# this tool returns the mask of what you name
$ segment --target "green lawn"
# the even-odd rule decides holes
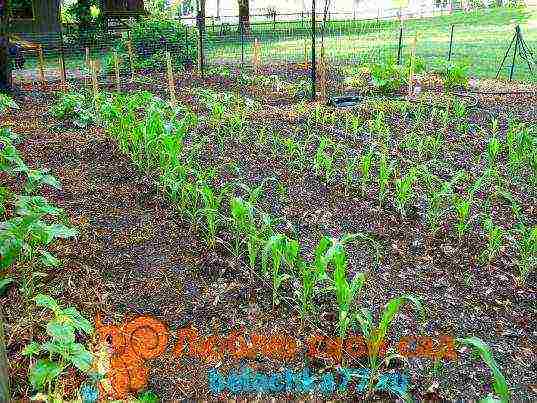
[[[402,57],[408,57],[412,40],[418,32],[417,55],[427,60],[429,67],[437,66],[441,59],[448,59],[451,25],[454,25],[452,61],[466,61],[472,65],[472,75],[479,77],[494,77],[504,55],[514,34],[514,29],[517,24],[521,26],[523,35],[527,43],[537,57],[537,10],[524,8],[500,8],[480,10],[466,13],[460,11],[450,15],[424,19],[406,20],[404,26]],[[337,21],[328,24],[325,40],[325,48],[332,63],[354,63],[365,64],[397,56],[400,24],[396,21]],[[305,48],[311,46],[310,30],[302,27],[302,22],[295,23],[279,23],[275,31],[272,24],[252,25],[252,35],[245,39],[244,53],[245,64],[251,64],[254,37],[260,41],[263,62],[278,61],[304,61]],[[241,39],[239,35],[221,37],[211,33],[210,28],[207,40],[207,59],[211,62],[240,62],[242,53]],[[518,59],[515,70],[515,79],[526,81],[537,81],[537,75],[532,77],[526,63]],[[512,61],[510,57],[502,73],[505,77]]]

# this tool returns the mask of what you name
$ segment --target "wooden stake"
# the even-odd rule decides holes
[[[114,52],[114,61],[115,71],[116,85],[116,89],[119,93],[120,91],[120,78],[119,61],[119,57],[117,53],[118,52]]]
[[[86,67],[89,69],[87,70],[91,70],[90,52],[89,48],[87,46],[85,49],[85,57]]]
[[[327,69],[324,46],[321,50],[320,71],[320,96],[322,103],[326,102],[327,98],[327,74],[326,69]]]
[[[413,87],[414,65],[414,60],[416,52],[418,36],[418,35],[417,31],[414,38],[413,38],[411,50],[410,66],[409,73],[409,81],[408,96],[411,97],[413,96]]]
[[[174,81],[172,65],[171,59],[170,52],[167,51],[166,53],[167,69],[168,77],[169,91],[171,100],[171,104],[174,108],[175,107],[177,103],[176,98]]]
[[[259,72],[261,59],[260,52],[260,44],[257,38],[256,38],[254,42],[253,49],[253,58],[252,62],[254,69],[254,71],[257,75]]]
[[[98,109],[98,104],[97,104],[99,88],[97,73],[97,65],[96,61],[92,60],[93,61],[90,61],[91,66],[92,78],[93,89],[94,103],[96,110]]]
[[[38,52],[39,69],[40,73],[40,80],[43,86],[45,85],[45,81],[44,66],[45,62],[44,61],[43,50],[41,46],[40,45]]]
[[[131,81],[134,81],[135,74],[134,69],[134,55],[133,53],[132,44],[130,40],[127,42],[127,46],[129,55],[130,66],[131,72]]]
[[[67,87],[66,82],[66,73],[64,67],[64,61],[62,56],[61,55],[59,59],[60,77],[61,87],[62,91],[65,91]]]

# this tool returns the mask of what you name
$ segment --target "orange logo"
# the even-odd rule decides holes
[[[103,325],[100,315],[97,315],[95,321],[96,332],[100,342],[107,345],[110,353],[109,360],[109,368],[105,378],[99,384],[101,397],[110,397],[116,399],[125,399],[129,393],[138,392],[147,386],[148,378],[148,369],[145,365],[146,360],[157,357],[165,351],[169,338],[169,332],[167,326],[158,320],[150,316],[141,316],[127,322],[121,326]]]

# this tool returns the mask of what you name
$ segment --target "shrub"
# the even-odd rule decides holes
[[[160,67],[166,64],[165,53],[168,50],[172,55],[172,63],[176,66],[189,66],[193,64],[196,56],[196,43],[192,35],[188,41],[184,40],[188,28],[182,23],[177,21],[153,18],[147,18],[135,23],[132,27],[130,37],[134,59],[135,68],[152,68],[156,66]],[[124,34],[115,49],[120,56],[123,66],[128,62],[128,43],[129,39],[128,35]],[[113,67],[113,57],[108,55],[105,68],[110,71]]]
[[[467,88],[469,80],[469,72],[470,65],[466,63],[462,62],[458,63],[454,62],[444,62],[442,72],[444,88],[447,90],[452,90],[458,88]]]
[[[404,70],[401,66],[397,65],[393,59],[391,59],[386,62],[375,64],[370,68],[371,78],[371,83],[375,89],[383,93],[388,93],[398,91],[405,83]]]

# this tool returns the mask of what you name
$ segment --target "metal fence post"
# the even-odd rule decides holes
[[[403,36],[403,28],[402,24],[401,24],[399,32],[398,50],[397,57],[397,64],[400,65],[401,63],[402,42]]]
[[[509,79],[511,82],[514,74],[514,71],[516,60],[520,35],[520,27],[518,24],[516,27],[515,40],[515,44],[513,58],[510,73],[510,77]]]
[[[200,0],[199,5],[197,18],[198,32],[198,65],[200,76],[203,77],[204,75],[204,41],[205,5],[205,0]]]
[[[450,40],[449,49],[448,58],[448,62],[450,62],[451,61],[452,53],[453,40],[454,30],[454,24],[452,24],[451,27]]]
[[[241,21],[239,21],[240,34],[241,46],[241,67],[244,68],[244,59],[245,55],[244,42],[244,27],[242,19]]]
[[[312,33],[312,48],[311,52],[312,62],[311,78],[312,82],[312,100],[315,101],[316,99],[316,78],[317,80],[316,73],[316,1],[312,0],[312,23],[311,27]]]

